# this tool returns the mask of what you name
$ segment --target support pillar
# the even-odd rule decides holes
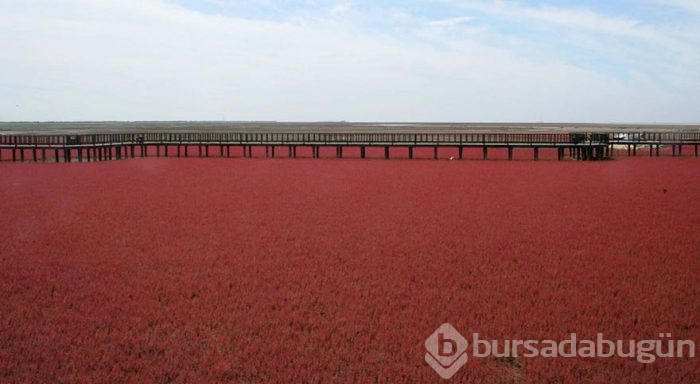
[[[513,147],[509,146],[508,149],[508,160],[513,160]]]
[[[484,146],[483,149],[483,159],[486,160],[488,159],[488,147]]]
[[[459,146],[458,149],[458,155],[460,160],[464,159],[463,158],[463,151],[464,147],[463,146]]]

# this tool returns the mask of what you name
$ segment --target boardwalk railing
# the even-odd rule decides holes
[[[220,146],[220,154],[230,155],[230,147],[242,146],[244,157],[252,156],[252,148],[264,146],[267,156],[271,152],[273,157],[277,147],[288,147],[290,157],[296,157],[296,147],[312,147],[313,157],[319,157],[319,147],[336,147],[336,157],[343,157],[342,148],[347,147],[359,147],[363,159],[366,147],[385,147],[385,157],[389,159],[389,147],[404,147],[409,149],[409,158],[413,158],[413,149],[419,147],[433,147],[437,158],[438,148],[451,147],[459,149],[459,157],[462,158],[463,148],[483,148],[483,158],[488,159],[488,148],[508,148],[508,159],[512,159],[513,148],[533,148],[533,159],[539,159],[539,148],[556,148],[560,160],[567,156],[582,160],[597,160],[608,159],[613,156],[615,146],[626,146],[630,155],[636,153],[638,147],[648,146],[652,155],[654,148],[658,156],[660,147],[671,146],[674,154],[681,153],[683,146],[694,146],[696,157],[700,140],[700,132],[676,132],[572,133],[409,133],[275,132],[157,132],[153,133],[123,133],[68,135],[0,135],[0,159],[7,159],[6,154],[8,150],[12,152],[12,161],[25,160],[25,151],[31,151],[32,159],[46,161],[48,151],[49,157],[58,161],[86,161],[117,159],[139,156],[148,156],[148,148],[156,148],[156,156],[168,155],[168,149],[175,147],[177,156],[189,156],[188,147],[197,146],[201,156],[203,147],[208,156],[210,146]]]

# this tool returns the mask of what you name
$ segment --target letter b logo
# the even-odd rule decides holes
[[[440,332],[442,333],[438,333],[438,355],[447,357],[456,355],[457,350],[457,341],[447,338],[445,338],[444,333]],[[446,351],[445,346],[446,344],[450,345],[449,352]]]
[[[444,323],[425,341],[425,346],[428,351],[425,356],[426,361],[439,375],[445,379],[451,378],[467,361],[468,357],[465,352],[468,346],[468,341],[448,323]]]

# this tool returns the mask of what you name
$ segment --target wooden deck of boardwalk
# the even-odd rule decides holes
[[[344,148],[352,147],[359,148],[361,158],[366,158],[366,148],[379,147],[384,149],[384,158],[390,158],[390,148],[406,148],[411,160],[415,148],[433,148],[436,160],[440,148],[456,148],[461,160],[465,148],[481,148],[483,159],[488,159],[490,148],[507,148],[508,159],[513,159],[513,149],[526,148],[532,150],[532,158],[538,161],[540,149],[556,149],[558,159],[573,158],[579,160],[605,160],[613,157],[615,148],[626,147],[629,155],[636,155],[639,148],[649,148],[649,154],[659,156],[661,147],[671,147],[673,155],[681,155],[684,147],[692,147],[697,158],[700,141],[700,127],[682,126],[638,126],[502,124],[429,124],[253,123],[0,123],[0,160],[23,161],[97,161],[149,156],[149,149],[155,149],[155,156],[190,157],[190,148],[198,147],[197,156],[209,156],[210,147],[219,147],[219,156],[231,157],[231,147],[241,147],[242,157],[252,157],[254,147],[264,147],[266,157],[275,157],[276,151],[287,149],[289,157],[296,157],[298,147],[310,147],[313,158],[319,158],[321,147],[334,147],[338,158],[342,158]]]

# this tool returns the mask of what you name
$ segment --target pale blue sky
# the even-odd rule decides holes
[[[536,1],[443,0],[439,1],[295,0],[291,1],[245,0],[29,0],[20,2],[0,0],[0,121],[25,120],[268,120],[301,121],[337,120],[358,121],[495,121],[700,123],[700,0]]]

